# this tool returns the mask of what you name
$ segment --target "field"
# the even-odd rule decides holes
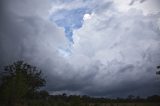
[[[160,103],[110,103],[104,104],[106,103],[102,104],[91,104],[88,106],[160,106]]]

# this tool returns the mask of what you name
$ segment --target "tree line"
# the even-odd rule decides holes
[[[95,104],[93,105],[96,106],[99,104],[106,103],[126,103],[131,102],[129,103],[140,102],[160,102],[160,96],[156,95],[150,96],[146,98],[142,98],[138,96],[136,98],[132,95],[130,95],[126,98],[118,98],[114,99],[108,98],[96,98],[85,95],[66,95],[65,93],[61,95],[50,95],[47,91],[40,89],[41,87],[45,86],[46,82],[46,81],[43,76],[42,71],[33,66],[22,61],[18,61],[10,65],[4,67],[4,72],[3,70],[0,76],[0,106],[90,106],[91,104]],[[160,69],[160,66],[158,66],[157,69]],[[157,71],[157,74],[159,74],[159,71]]]

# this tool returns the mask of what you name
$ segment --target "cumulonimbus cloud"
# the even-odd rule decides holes
[[[49,20],[50,12],[54,12],[58,9],[53,10],[54,2],[61,6],[61,2],[53,1],[34,0],[30,1],[26,0],[20,1],[22,0],[5,0],[1,5],[0,30],[0,58],[1,56],[0,64],[2,66],[17,60],[22,59],[39,67],[47,77],[47,84],[46,89],[52,93],[57,92],[71,92],[81,94],[86,94],[96,96],[120,96],[127,95],[132,93],[144,96],[156,93],[159,93],[160,83],[156,78],[155,71],[156,66],[160,63],[159,57],[160,58],[159,48],[160,42],[159,17],[160,17],[159,13],[144,15],[142,11],[135,9],[123,12],[118,10],[117,4],[111,0],[103,0],[100,2],[96,2],[99,0],[91,1],[91,5],[88,1],[83,3],[81,0],[78,2],[80,7],[88,7],[91,11],[91,17],[89,20],[85,20],[81,28],[74,30],[73,36],[74,44],[70,48],[71,54],[66,57],[59,53],[59,49],[64,49],[68,48],[68,42],[63,29],[59,27]],[[68,7],[69,2],[63,2],[62,8],[67,10],[72,8]],[[77,1],[70,1],[71,5]]]

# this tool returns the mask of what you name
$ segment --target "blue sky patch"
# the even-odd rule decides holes
[[[52,14],[51,18],[50,16],[51,21],[55,22],[59,27],[63,27],[65,30],[66,37],[73,43],[73,39],[72,38],[73,34],[73,30],[76,29],[81,28],[83,24],[83,17],[85,13],[89,13],[89,10],[86,8],[76,8],[78,9],[68,10],[60,10],[53,14]]]

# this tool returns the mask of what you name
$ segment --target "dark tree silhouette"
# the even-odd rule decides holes
[[[157,70],[156,74],[160,75],[160,66],[157,66],[158,72]]]
[[[17,61],[11,65],[5,66],[4,69],[3,73],[4,74],[0,73],[0,79],[1,77],[0,84],[0,106],[105,106],[103,105],[108,106],[108,105],[113,106],[141,106],[143,102],[143,104],[149,106],[160,106],[160,96],[156,95],[150,96],[146,98],[142,98],[138,96],[136,97],[132,95],[130,95],[126,98],[116,98],[118,99],[110,98],[106,98],[102,97],[100,98],[96,98],[85,95],[84,96],[80,95],[69,95],[65,94],[59,95],[49,95],[49,93],[48,92],[44,90],[40,90],[39,88],[45,85],[45,80],[43,79],[41,71],[37,69],[37,68],[22,61]],[[158,66],[157,68],[159,72],[160,66]],[[147,104],[149,103],[150,105]]]
[[[45,81],[42,77],[42,75],[41,71],[37,69],[37,68],[26,63],[22,61],[18,61],[10,65],[4,67],[4,72],[1,77],[2,79],[2,81],[0,87],[0,98],[2,101],[3,102],[7,103],[7,105],[12,105],[12,106],[16,104],[21,102],[23,100],[27,98],[33,97],[33,96],[37,90],[41,87],[45,85]]]

